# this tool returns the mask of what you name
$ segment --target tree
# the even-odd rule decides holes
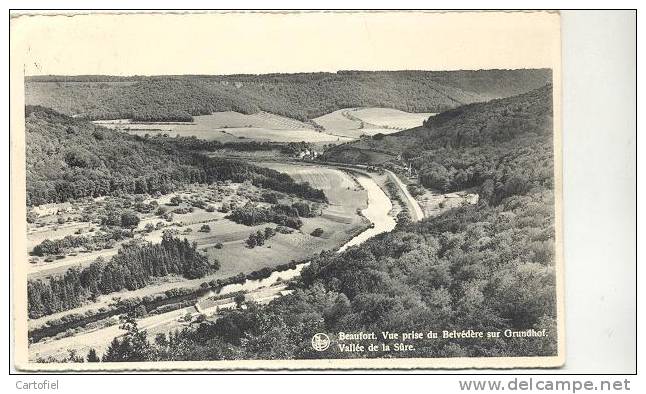
[[[26,217],[27,223],[34,223],[39,217],[39,215],[35,212],[33,210],[29,209],[27,212],[27,219]]]
[[[256,234],[255,233],[251,233],[253,234],[250,234],[246,242],[247,246],[250,248],[254,248],[257,244]]]
[[[320,237],[324,232],[325,231],[321,228],[317,228],[313,231],[312,231],[311,235],[315,237]]]
[[[102,361],[107,362],[138,362],[151,360],[152,355],[152,348],[147,338],[147,333],[144,329],[139,331],[136,320],[133,314],[127,314],[120,328],[126,331],[122,339],[114,338],[103,357]]]
[[[133,230],[133,229],[137,227],[140,221],[140,219],[136,213],[132,211],[126,211],[121,214],[121,227]]]
[[[95,349],[93,348],[92,348],[88,351],[87,360],[89,362],[100,362],[100,358],[99,358]]]
[[[309,217],[313,216],[311,210],[310,205],[304,202],[296,202],[291,206],[296,209],[300,217]]]
[[[274,236],[276,233],[275,229],[274,229],[270,227],[266,227],[264,230],[264,235],[265,239],[268,239]]]
[[[241,293],[236,295],[235,295],[233,300],[238,308],[242,308],[240,307],[245,303],[246,299],[245,295]]]
[[[265,241],[265,237],[264,233],[260,230],[259,229],[256,233],[256,242],[258,246],[260,246],[264,245]]]
[[[178,205],[182,202],[182,198],[181,197],[176,195],[176,196],[171,197],[170,201],[170,205],[176,206]]]
[[[203,232],[208,233],[211,231],[211,227],[207,224],[205,224],[200,227],[199,232]]]

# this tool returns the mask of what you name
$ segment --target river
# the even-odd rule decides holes
[[[373,225],[357,235],[340,247],[336,252],[340,253],[350,247],[358,245],[374,236],[382,233],[392,231],[396,225],[394,218],[388,214],[392,209],[392,202],[386,194],[370,176],[362,173],[356,172],[355,176],[360,185],[366,190],[368,197],[368,203],[366,208],[361,211],[362,215],[368,219]],[[297,266],[293,269],[278,272],[274,272],[267,278],[259,280],[248,280],[241,284],[233,284],[222,287],[217,294],[226,294],[241,291],[252,291],[262,287],[270,286],[281,280],[289,280],[298,276],[304,267],[310,264],[306,262]],[[213,295],[207,295],[207,298]]]
[[[368,219],[373,225],[353,238],[341,247],[337,252],[343,252],[349,247],[361,244],[373,236],[386,232],[392,231],[396,225],[394,218],[388,214],[393,208],[391,200],[370,176],[359,173],[355,173],[356,179],[367,192],[368,196],[368,206],[361,211],[362,215]]]

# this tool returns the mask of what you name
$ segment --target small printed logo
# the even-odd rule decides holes
[[[329,347],[330,343],[330,339],[327,334],[323,333],[317,333],[312,337],[312,341],[311,339],[313,349],[314,349],[318,351],[324,351]]]

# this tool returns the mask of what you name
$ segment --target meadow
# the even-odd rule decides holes
[[[309,123],[262,111],[251,115],[232,111],[218,112],[208,115],[193,116],[193,122],[135,122],[125,119],[93,121],[98,125],[140,136],[162,134],[185,137],[193,136],[200,139],[223,142],[250,141],[287,143],[292,142],[327,143],[338,144],[377,134],[390,134],[407,128],[421,126],[423,121],[434,114],[430,113],[411,113],[388,108],[350,108],[335,111],[314,119]]]
[[[348,108],[335,111],[314,119],[313,122],[323,128],[323,132],[343,137],[356,139],[362,136],[372,136],[379,133],[384,134],[390,134],[408,128],[416,127],[422,125],[423,121],[434,115],[433,113],[411,113],[389,108],[369,107],[371,108]]]
[[[231,111],[219,112],[208,115],[195,116],[193,122],[135,122],[125,119],[102,121],[94,121],[94,123],[102,126],[140,136],[162,134],[167,134],[171,136],[194,137],[206,140],[214,140],[222,142],[246,141],[273,142],[308,142],[325,143],[346,142],[353,139],[346,137],[333,135],[323,132],[316,131],[312,125],[292,119],[277,115],[264,112],[248,115]]]

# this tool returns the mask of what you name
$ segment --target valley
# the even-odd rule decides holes
[[[506,90],[489,83],[489,72],[473,72],[468,87],[453,81],[452,74],[415,72],[213,77],[192,76],[101,81],[28,80],[27,93],[29,103],[55,107],[28,106],[26,110],[27,170],[27,260],[28,296],[30,359],[41,363],[75,359],[96,350],[104,361],[119,361],[120,353],[140,331],[150,340],[141,351],[147,359],[192,359],[208,348],[213,359],[274,357],[286,348],[292,358],[311,358],[308,341],[313,332],[360,331],[382,326],[395,331],[401,324],[413,322],[414,328],[471,326],[482,329],[504,325],[547,329],[555,317],[551,307],[553,268],[551,108],[551,85],[544,85],[545,70],[500,71],[516,82]],[[420,352],[456,356],[478,352],[461,344],[421,343]],[[274,345],[261,349],[248,345],[255,337]],[[508,354],[513,351],[497,343],[481,345]],[[519,294],[519,283],[530,283],[534,291]],[[529,352],[550,353],[550,342]],[[329,357],[347,357],[330,349]]]

